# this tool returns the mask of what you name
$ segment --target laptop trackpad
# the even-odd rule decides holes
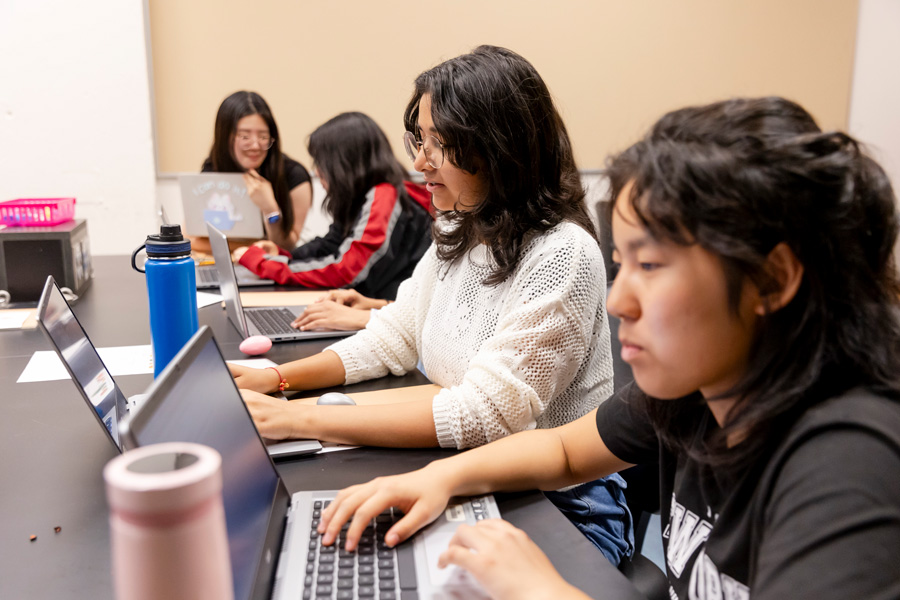
[[[441,569],[438,565],[438,560],[440,556],[447,548],[453,536],[453,532],[436,532],[429,535],[425,535],[423,541],[428,569],[430,584],[435,587],[443,587],[448,586],[455,587],[476,588],[480,587],[476,580],[464,570],[454,565]]]
[[[442,569],[438,567],[438,559],[447,548],[458,526],[462,523],[474,524],[475,520],[465,505],[451,502],[442,515],[424,529],[416,538],[416,553],[417,571],[421,574],[427,570],[429,580],[426,586],[419,582],[420,597],[431,597],[428,593],[423,594],[426,590],[434,592],[439,589],[445,593],[434,597],[454,597],[458,591],[461,598],[489,598],[489,596],[471,575],[463,569],[453,565]]]

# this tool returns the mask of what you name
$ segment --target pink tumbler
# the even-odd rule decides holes
[[[222,495],[221,456],[213,449],[199,444],[175,442],[151,445],[128,451],[110,461],[103,470],[109,507],[112,544],[112,564],[117,600],[147,600],[164,598],[168,600],[233,599],[233,587]]]

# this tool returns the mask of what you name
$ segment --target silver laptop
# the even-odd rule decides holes
[[[37,308],[36,318],[39,325],[49,339],[74,383],[114,446],[119,450],[123,450],[123,440],[119,430],[119,425],[132,406],[116,384],[52,276],[48,276]]]
[[[220,293],[224,299],[227,314],[233,325],[245,338],[254,335],[263,335],[276,342],[347,336],[356,331],[319,330],[301,331],[291,327],[290,323],[305,311],[306,306],[262,307],[242,308],[237,281],[226,235],[211,224],[207,224],[207,230],[215,261],[219,273]]]
[[[37,310],[37,322],[48,337],[75,385],[117,449],[121,451],[131,447],[123,437],[120,427],[124,418],[144,398],[143,394],[127,399],[109,372],[88,336],[71,309],[52,276],[48,276]],[[313,453],[323,448],[317,441],[305,440],[295,440],[281,443],[269,442],[268,448],[271,455],[277,458],[284,458]]]
[[[209,289],[215,289],[219,287],[219,278],[218,269],[214,264],[196,265],[196,286],[198,290]],[[274,280],[265,279],[260,277],[244,266],[239,264],[234,266],[238,287],[252,287],[271,286],[275,284]]]
[[[267,453],[209,330],[204,326],[158,376],[141,407],[127,418],[122,426],[123,434],[134,446],[173,441],[202,443],[216,449],[222,456],[223,496],[236,600],[264,598],[286,599],[313,598],[487,598],[486,594],[470,576],[458,568],[437,569],[437,559],[459,524],[500,516],[492,496],[453,501],[438,520],[397,550],[385,547],[382,535],[401,514],[390,509],[375,519],[371,534],[364,537],[358,551],[350,553],[339,548],[322,546],[314,532],[320,512],[334,497],[337,491],[312,491],[289,494]]]
[[[207,221],[234,238],[263,239],[265,235],[261,212],[249,196],[242,173],[209,173],[179,174],[179,179],[184,217],[184,234],[192,236],[205,236]]]

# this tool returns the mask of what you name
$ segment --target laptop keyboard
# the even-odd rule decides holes
[[[262,334],[274,334],[295,333],[298,331],[290,326],[295,317],[291,311],[284,308],[268,308],[259,310],[245,311],[246,316],[258,329]]]
[[[215,267],[209,268],[198,267],[196,270],[197,279],[199,283],[208,285],[213,284],[218,285],[218,273]]]
[[[343,549],[349,524],[345,524],[341,531],[338,541],[330,546],[323,546],[317,530],[321,513],[330,501],[314,501],[303,595],[304,600],[328,598],[342,600],[413,600],[418,599],[413,544],[408,542],[396,548],[389,548],[384,541],[384,535],[393,524],[403,516],[398,509],[388,509],[376,517],[365,530],[355,551],[349,552]]]

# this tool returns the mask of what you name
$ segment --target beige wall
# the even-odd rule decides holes
[[[257,90],[269,101],[280,127],[285,152],[309,164],[304,141],[311,130],[340,111],[362,110],[381,124],[399,152],[402,112],[418,72],[486,42],[514,49],[534,63],[555,95],[573,139],[580,168],[600,168],[606,155],[629,144],[666,109],[738,95],[780,94],[801,102],[827,127],[847,128],[858,4],[849,0],[563,0],[553,3],[524,0],[460,0],[452,2],[266,0],[250,4],[243,0],[149,0],[158,161],[160,172],[196,171],[209,150],[216,109],[223,98],[237,89]]]

